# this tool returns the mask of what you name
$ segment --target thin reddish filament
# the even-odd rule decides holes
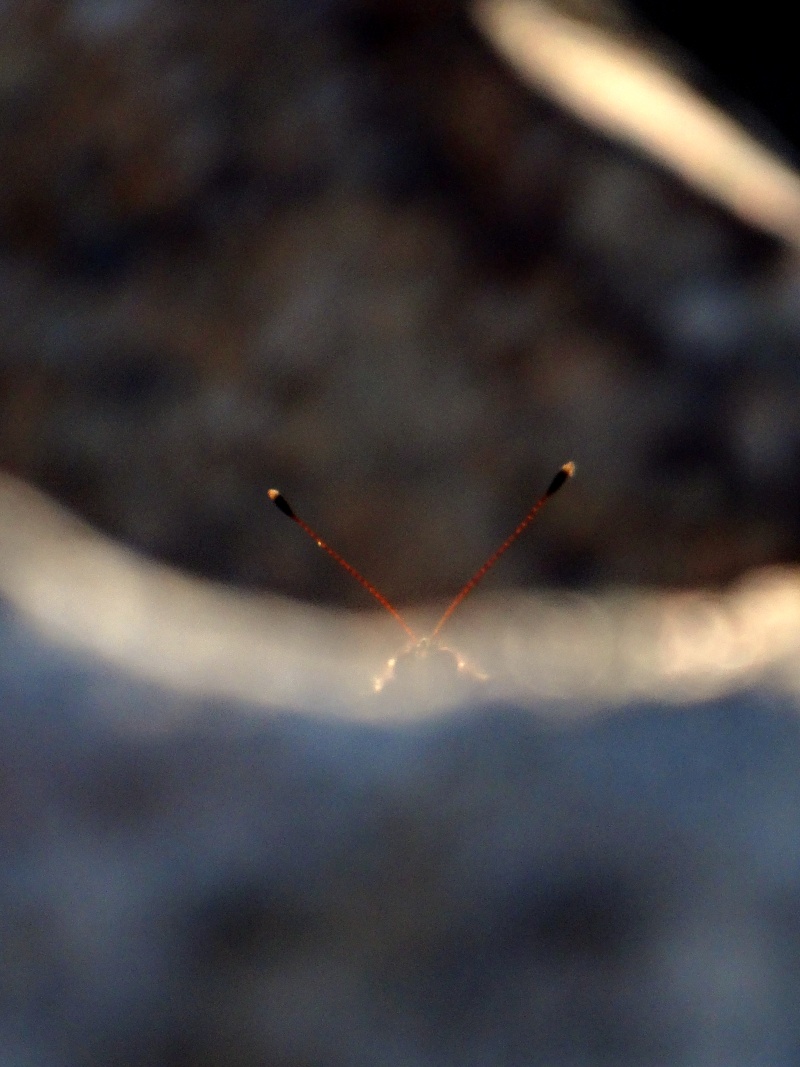
[[[322,549],[327,553],[345,570],[357,581],[395,618],[415,644],[419,641],[418,637],[391,603],[362,575],[346,560],[320,537],[313,528],[296,514],[279,491],[271,488],[267,494],[280,510],[290,518]]]
[[[575,472],[575,463],[569,462],[562,467],[553,479],[547,490],[536,502],[528,513],[495,552],[491,554],[485,562],[463,587],[447,608],[432,632],[431,639],[436,637],[452,614],[461,603],[520,536],[545,504]]]
[[[441,617],[430,636],[431,640],[436,637],[455,610],[520,536],[547,502],[575,472],[575,463],[567,462],[555,475],[548,488],[514,530],[462,588]],[[415,644],[420,643],[417,636],[390,601],[345,559],[322,539],[312,527],[296,514],[281,493],[275,489],[269,489],[268,495],[282,513],[291,519],[322,549],[329,555],[381,604],[398,622]]]

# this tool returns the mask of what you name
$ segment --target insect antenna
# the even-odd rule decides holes
[[[313,528],[295,513],[282,494],[276,489],[269,489],[268,496],[282,513],[292,520],[322,549],[338,564],[366,589],[397,621],[415,644],[420,640],[389,600],[382,594],[359,572],[346,560],[320,537]]]
[[[431,634],[431,639],[436,637],[455,610],[520,536],[547,502],[575,473],[575,464],[570,461],[562,466],[552,480],[546,491],[536,502],[527,514],[496,551],[495,550],[463,587],[446,609]]]

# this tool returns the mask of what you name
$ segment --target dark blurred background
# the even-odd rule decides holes
[[[712,5],[691,3],[686,0],[633,0],[625,6],[629,12],[638,16],[642,30],[659,32],[665,47],[676,46],[680,49],[692,81],[710,97],[718,101],[796,162],[800,141],[800,119],[796,105],[797,87],[796,53],[792,41],[793,20],[791,11],[777,0],[767,0],[759,5],[757,12],[746,6],[729,6],[721,17]]]
[[[450,594],[510,530],[565,459],[576,460],[580,476],[491,580],[496,583],[718,585],[761,563],[797,560],[800,549],[800,275],[780,242],[747,227],[638,153],[606,140],[525,87],[475,30],[457,0],[232,0],[224,6],[202,0],[43,0],[5,4],[0,42],[0,461],[126,543],[198,575],[323,601],[361,605],[365,595],[267,505],[266,489],[278,484],[301,513],[391,597],[402,602]],[[796,132],[780,105],[787,73],[769,47],[775,24],[738,64],[751,24],[702,38],[697,9],[587,5],[579,13],[673,50],[694,82],[752,119],[770,143],[788,146]]]

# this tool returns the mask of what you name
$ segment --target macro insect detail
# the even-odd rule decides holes
[[[269,497],[280,511],[294,522],[322,549],[329,555],[393,616],[408,636],[409,642],[402,652],[390,659],[384,672],[374,683],[375,692],[381,692],[389,683],[403,680],[412,681],[423,669],[427,677],[462,678],[477,682],[485,680],[487,676],[476,670],[455,650],[441,643],[439,636],[444,626],[458,607],[520,536],[547,502],[575,474],[575,464],[569,461],[559,469],[546,490],[503,543],[492,553],[452,600],[429,635],[420,638],[388,599],[345,559],[321,538],[307,522],[298,516],[281,493],[275,488],[268,490]]]

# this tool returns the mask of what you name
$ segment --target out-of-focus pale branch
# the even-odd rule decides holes
[[[0,597],[48,641],[174,691],[245,701],[256,707],[385,720],[395,714],[430,714],[465,698],[443,691],[437,680],[412,707],[373,695],[371,682],[388,656],[403,646],[403,634],[388,615],[319,610],[278,597],[250,595],[191,578],[129,552],[89,528],[32,488],[10,477],[0,475]],[[597,596],[510,594],[482,595],[456,619],[445,638],[492,677],[474,692],[477,699],[497,699],[588,714],[646,700],[691,701],[758,684],[785,692],[800,694],[800,571],[776,569],[753,574],[726,593],[612,593]],[[426,619],[412,613],[413,624],[424,634]],[[428,623],[440,613],[433,608]]]
[[[741,126],[694,91],[652,53],[614,38],[608,31],[565,16],[538,0],[475,0],[473,18],[493,45],[533,88],[543,92],[603,133],[632,145],[673,170],[697,190],[727,208],[745,222],[796,247],[800,246],[800,177],[791,167],[755,140]]]

